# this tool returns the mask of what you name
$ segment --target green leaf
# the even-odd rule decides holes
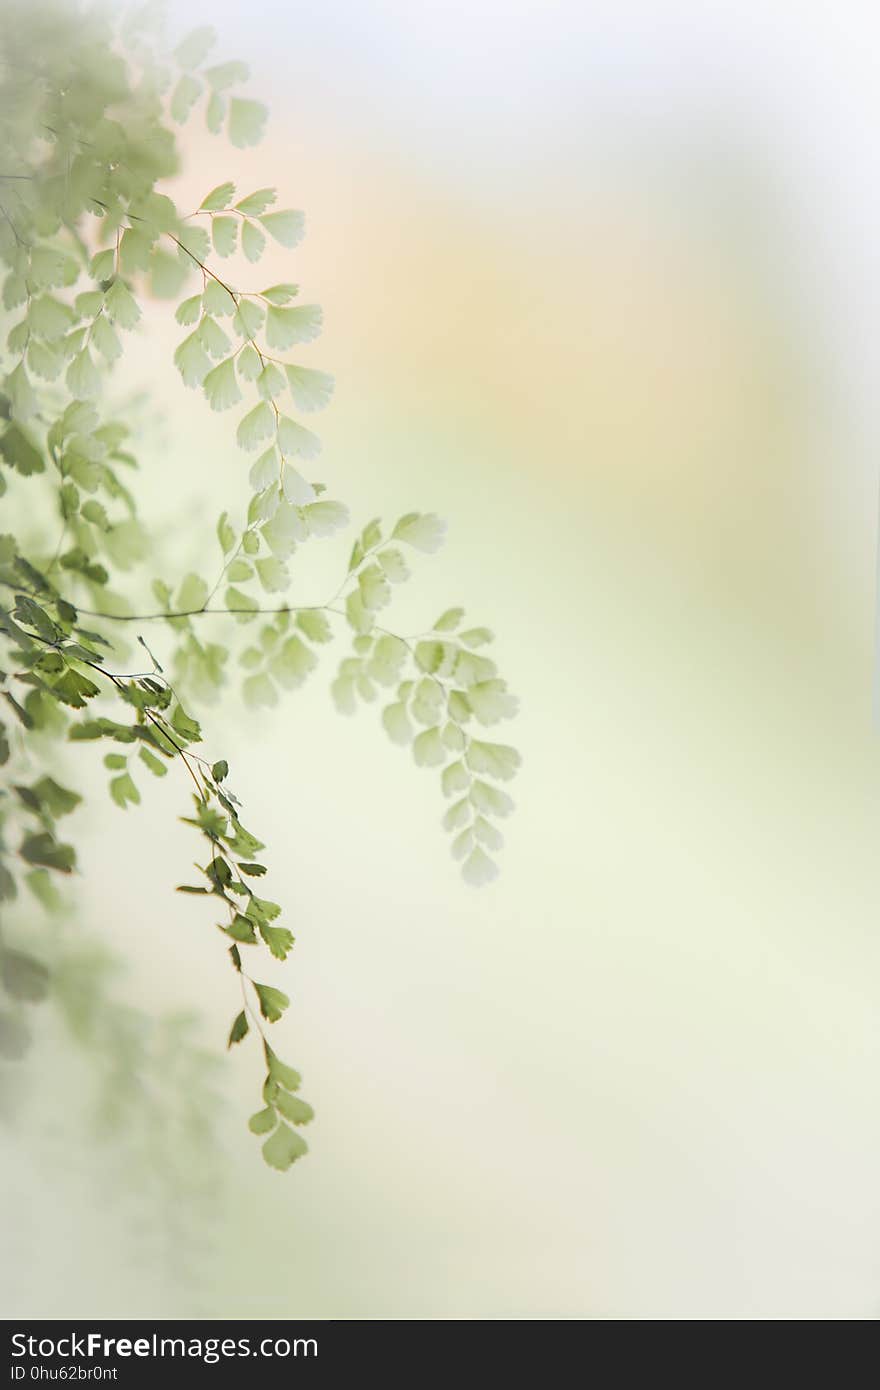
[[[194,68],[200,65],[216,40],[216,34],[213,28],[209,26],[200,26],[188,33],[175,50],[174,57],[180,66],[186,68]]]
[[[235,194],[235,184],[231,182],[224,182],[214,188],[205,198],[200,205],[200,211],[213,211],[227,208]]]
[[[415,739],[413,745],[413,753],[417,766],[439,766],[447,761],[447,751],[442,740],[439,728],[436,727],[422,731]]]
[[[388,579],[393,583],[403,582],[410,577],[410,572],[407,566],[402,552],[392,547],[378,551],[377,559]]]
[[[473,772],[487,774],[500,780],[508,780],[514,776],[522,761],[517,750],[507,745],[486,743],[475,740],[471,740],[466,756],[467,765]]]
[[[60,785],[51,776],[45,775],[34,784],[32,789],[39,800],[52,817],[57,819],[71,813],[82,801],[82,796]]]
[[[265,247],[266,239],[259,227],[251,221],[247,221],[242,224],[241,235],[242,250],[247,259],[254,264],[259,260]]]
[[[47,912],[56,912],[60,910],[62,903],[62,899],[46,869],[31,869],[25,876],[25,883]]]
[[[269,362],[263,367],[256,381],[258,391],[262,398],[269,400],[273,399],[283,391],[285,386],[285,377],[274,363]]]
[[[254,449],[262,439],[269,437],[273,433],[275,421],[271,406],[263,400],[242,418],[238,426],[236,438],[240,447],[246,449]]]
[[[37,833],[26,837],[20,848],[20,853],[29,863],[66,873],[70,873],[75,863],[75,851],[71,846],[60,843],[49,833]]]
[[[64,364],[63,352],[57,347],[49,345],[33,337],[28,345],[27,356],[27,362],[32,371],[45,380],[55,380],[59,376]]]
[[[207,69],[204,74],[212,87],[217,91],[223,91],[239,82],[247,81],[249,74],[248,66],[243,62],[236,60],[231,60]]]
[[[195,573],[190,571],[185,577],[181,583],[174,606],[175,612],[200,612],[204,607],[208,599],[209,589],[205,580]]]
[[[470,825],[472,817],[472,810],[469,798],[465,797],[450,807],[443,818],[442,824],[444,829],[450,832],[458,831],[465,827]]]
[[[31,1003],[41,1002],[48,995],[49,973],[45,965],[30,956],[15,950],[4,949],[0,955],[0,977],[8,994],[14,998]]]
[[[176,84],[172,93],[170,105],[170,110],[172,117],[178,124],[182,124],[187,120],[193,106],[203,91],[203,84],[191,74],[187,73],[182,75]]]
[[[28,316],[30,331],[40,337],[51,340],[61,338],[68,332],[75,320],[75,315],[68,305],[48,294],[43,294],[32,301]],[[103,302],[103,296],[98,292],[99,307]]]
[[[258,1135],[265,1134],[273,1130],[278,1122],[276,1113],[273,1107],[269,1106],[264,1109],[252,1115],[248,1121],[250,1131]]]
[[[218,255],[225,258],[233,254],[237,246],[238,223],[235,217],[229,216],[215,215],[212,219],[212,239],[214,248]]]
[[[362,570],[358,578],[359,589],[361,598],[365,607],[370,610],[378,610],[387,604],[391,597],[391,589],[382,569],[378,564],[372,563]]]
[[[168,769],[166,763],[152,753],[146,747],[142,747],[139,751],[139,757],[148,769],[156,776],[160,777],[166,775]]]
[[[92,328],[91,339],[97,349],[108,362],[112,362],[118,359],[122,354],[122,346],[115,331],[109,322],[103,315],[95,320]]]
[[[174,363],[187,386],[192,387],[199,386],[211,368],[211,361],[204,348],[198,328],[180,344],[174,354]]]
[[[98,687],[86,677],[71,667],[67,669],[63,675],[52,684],[52,692],[58,700],[72,708],[80,709],[85,707],[86,700],[93,698],[99,694]]]
[[[299,286],[292,283],[281,283],[264,289],[261,293],[261,297],[272,305],[281,306],[286,304],[298,294]]]
[[[45,467],[43,456],[35,447],[25,432],[14,424],[8,427],[0,439],[0,454],[8,464],[23,476],[27,476],[44,471]]]
[[[266,106],[260,102],[238,98],[230,100],[228,133],[231,143],[239,148],[255,145],[262,138],[263,130],[268,113]]]
[[[175,313],[175,320],[183,326],[190,325],[198,321],[202,312],[202,295],[198,294],[183,301],[178,307]]]
[[[279,927],[273,927],[262,922],[259,927],[260,934],[273,956],[283,961],[287,956],[294,943],[294,936],[289,930]]]
[[[212,134],[219,134],[226,112],[226,98],[220,93],[214,90],[209,99],[205,113],[207,126]]]
[[[321,537],[328,536],[349,523],[349,515],[348,508],[341,502],[330,500],[321,500],[307,505],[305,509],[309,530],[312,534]]]
[[[238,1014],[233,1022],[228,1039],[227,1047],[230,1047],[239,1042],[249,1033],[249,1024],[245,1011],[243,1010]]]
[[[225,933],[236,941],[245,944],[256,944],[257,940],[254,925],[248,918],[241,914],[236,913],[229,925],[222,928]]]
[[[219,284],[215,279],[209,279],[202,293],[202,302],[204,306],[204,314],[217,314],[222,318],[228,318],[229,314],[235,314],[235,300],[229,292],[227,286]]]
[[[235,855],[249,858],[264,848],[264,844],[244,828],[240,822],[234,822],[231,833],[225,837],[230,848]]]
[[[29,280],[32,286],[43,288],[67,286],[74,284],[79,274],[79,268],[75,259],[67,253],[45,245],[36,245],[31,248],[30,259]]]
[[[490,679],[470,686],[467,695],[469,705],[477,720],[484,725],[490,725],[504,719],[514,717],[518,708],[518,701],[514,696],[508,693],[506,681],[498,679]]]
[[[471,780],[467,769],[463,761],[458,761],[446,767],[442,773],[441,782],[444,795],[450,796],[458,792],[465,791],[469,788]]]
[[[264,1050],[270,1079],[278,1085],[289,1091],[295,1091],[301,1086],[301,1076],[295,1069],[281,1062],[268,1043],[264,1042]]]
[[[268,1165],[281,1171],[287,1171],[294,1162],[308,1151],[308,1146],[297,1132],[282,1122],[275,1131],[264,1143],[262,1147],[263,1157]]]
[[[241,199],[236,205],[236,209],[247,217],[260,216],[276,201],[276,188],[263,188]]]
[[[481,886],[493,880],[498,874],[498,869],[495,863],[478,845],[469,855],[462,866],[462,875],[466,882],[473,886]]]
[[[414,730],[407,713],[406,705],[398,701],[388,706],[383,710],[382,717],[383,724],[392,741],[400,745],[406,745],[412,742],[414,734]]]
[[[224,357],[231,348],[230,340],[213,317],[207,314],[202,319],[197,330],[198,338],[209,355],[215,359]]]
[[[296,620],[297,625],[311,641],[319,643],[328,643],[332,638],[332,629],[326,614],[320,611],[301,610],[297,615]]]
[[[227,512],[223,512],[218,520],[216,529],[218,540],[224,555],[228,555],[234,547],[236,534],[229,522]]]
[[[285,687],[294,688],[301,685],[317,664],[317,658],[311,649],[296,635],[289,637],[271,657],[269,664],[273,676]]]
[[[347,598],[345,605],[347,619],[354,631],[360,634],[367,634],[371,630],[373,623],[372,613],[367,609],[359,592],[354,590]]]
[[[226,607],[237,614],[246,615],[253,614],[259,606],[258,600],[233,586],[229,586],[224,595]]]
[[[256,561],[256,569],[261,585],[266,592],[279,592],[284,590],[288,585],[290,578],[287,568],[281,560],[274,556],[270,556]]]
[[[284,308],[271,304],[266,313],[266,340],[270,347],[285,349],[296,343],[303,343],[311,341],[320,333],[322,322],[322,311],[318,305],[306,305]]]
[[[68,367],[65,378],[72,395],[80,398],[95,395],[99,391],[101,382],[99,374],[88,349],[84,348],[73,359]]]
[[[469,648],[476,648],[489,643],[493,641],[493,634],[488,628],[482,627],[467,630],[458,634],[458,640],[465,646]]]
[[[334,378],[326,372],[286,363],[285,370],[293,400],[299,409],[309,412],[321,409],[330,401],[335,385]]]
[[[285,456],[312,459],[321,452],[321,442],[318,436],[289,417],[281,415],[277,423],[277,433],[278,447]],[[312,490],[311,497],[315,496]]]
[[[445,631],[454,630],[460,623],[464,615],[464,609],[460,607],[455,607],[447,610],[438,618],[434,625],[434,631]]]
[[[132,329],[140,319],[140,310],[126,283],[118,277],[107,292],[105,299],[105,311],[113,322],[123,329]]]
[[[249,708],[269,708],[278,705],[278,693],[276,687],[268,675],[263,672],[252,675],[244,680],[242,688],[242,692],[245,703]]]
[[[446,525],[440,518],[433,514],[410,513],[400,518],[393,531],[393,537],[427,553],[434,553],[440,548],[445,537]]]
[[[199,724],[186,713],[181,705],[177,704],[172,714],[171,723],[176,732],[187,742],[200,742],[202,737]]]
[[[139,226],[135,228],[129,228],[124,231],[121,239],[120,252],[120,266],[126,275],[149,269],[150,258],[154,237]]]
[[[212,409],[218,412],[227,409],[241,400],[241,394],[235,374],[234,360],[231,356],[207,373],[202,384],[207,399]]]
[[[499,788],[496,788],[481,780],[475,780],[469,791],[469,798],[473,806],[480,811],[504,817],[513,811],[514,804],[510,796]]]
[[[226,760],[219,760],[212,765],[211,773],[214,780],[219,783],[223,781],[228,775],[229,768]]]
[[[111,797],[120,808],[126,809],[128,804],[139,804],[141,798],[137,787],[128,773],[124,773],[118,777],[111,779],[109,786]]]
[[[239,335],[252,340],[262,327],[265,316],[265,311],[262,305],[253,300],[242,297],[239,301],[233,321],[233,326]],[[258,375],[258,371],[249,370],[251,379]],[[257,361],[262,370],[262,360],[257,353]],[[241,354],[254,351],[252,345]]]
[[[314,1117],[314,1111],[312,1106],[295,1096],[283,1091],[279,1091],[276,1101],[278,1111],[288,1120],[297,1125],[303,1125],[309,1123]]]
[[[253,570],[249,563],[241,559],[234,559],[229,565],[227,569],[227,578],[236,584],[252,580],[254,576]]]
[[[421,724],[427,725],[439,722],[443,704],[443,693],[434,680],[425,677],[417,683],[411,707],[412,716]]]
[[[317,495],[313,484],[309,483],[293,466],[285,462],[282,469],[282,488],[286,501],[293,508],[297,509],[296,513],[298,517],[298,509],[314,502]]]
[[[289,997],[281,991],[273,987],[253,982],[258,999],[262,1016],[270,1022],[275,1022],[279,1020],[290,1002]]]
[[[274,239],[287,248],[292,249],[299,243],[303,236],[305,222],[304,215],[301,211],[288,210],[268,213],[261,216],[259,220],[262,226]]]

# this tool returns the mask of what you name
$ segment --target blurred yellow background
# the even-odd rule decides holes
[[[290,981],[294,1005],[281,1029],[318,1112],[307,1158],[285,1179],[265,1169],[242,1121],[254,1092],[254,1058],[236,1055],[223,1065],[226,1196],[213,1219],[199,1297],[210,1316],[705,1318],[874,1318],[880,1305],[876,847],[880,766],[872,700],[876,468],[868,407],[878,284],[869,256],[877,195],[864,189],[875,24],[856,7],[744,6],[333,0],[296,7],[255,3],[171,7],[182,29],[213,16],[223,54],[245,58],[273,111],[265,144],[245,153],[188,130],[179,200],[194,205],[220,179],[278,186],[308,217],[293,276],[325,309],[326,333],[307,355],[338,378],[317,473],[358,520],[421,508],[449,518],[448,547],[423,563],[399,607],[404,632],[457,601],[497,631],[499,660],[523,707],[507,735],[525,755],[498,882],[468,891],[447,855],[437,784],[388,743],[373,713],[340,720],[326,694],[340,643],[308,687],[255,719],[227,700],[210,731],[269,850],[273,889],[298,937],[294,957],[271,978]],[[234,1006],[227,968],[202,912],[170,893],[192,858],[183,784],[170,776],[124,817],[111,807],[100,775],[82,849],[86,918],[132,962],[128,995],[149,1009],[198,1005],[206,1044],[220,1047]],[[60,1162],[49,1133],[42,1168],[13,1163],[12,1192],[34,1204],[21,1233],[11,1310],[67,1316],[188,1312],[193,1288],[176,1291],[140,1260],[115,1205],[98,1199],[87,1145],[76,1164]],[[180,332],[158,304],[123,384],[160,393],[142,452],[145,515],[175,523],[169,562],[178,574],[212,550],[216,513],[247,504],[246,465],[227,424],[183,389],[169,359]],[[308,602],[344,564],[345,544],[328,544],[293,596]],[[289,253],[276,253],[268,277],[289,278]],[[112,883],[87,870],[113,863]]]

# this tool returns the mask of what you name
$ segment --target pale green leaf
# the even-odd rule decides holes
[[[197,330],[198,338],[210,356],[216,359],[224,357],[229,351],[231,346],[230,340],[213,317],[206,314],[202,319]]]
[[[268,437],[274,432],[275,418],[271,406],[266,402],[261,402],[245,415],[239,424],[236,437],[239,446],[245,449],[254,449],[261,440]]]
[[[487,743],[471,739],[466,756],[467,765],[473,772],[486,774],[500,780],[508,780],[514,776],[522,761],[517,750],[507,745]]]
[[[304,215],[301,211],[285,210],[265,214],[260,217],[260,222],[262,226],[274,239],[287,248],[292,249],[300,242],[304,233]]]
[[[286,363],[285,370],[294,402],[299,409],[309,412],[321,409],[329,402],[334,390],[334,378],[326,372]]]
[[[439,766],[447,761],[447,752],[442,740],[439,728],[434,727],[423,731],[415,739],[413,745],[413,753],[417,766]]]
[[[446,523],[434,514],[410,513],[401,518],[396,524],[393,533],[393,537],[427,553],[434,553],[440,548],[445,537]]]
[[[261,230],[252,221],[245,221],[242,226],[241,233],[241,239],[242,249],[246,258],[253,263],[259,261],[265,246],[265,237]]]
[[[238,220],[232,216],[215,215],[212,219],[212,239],[214,248],[218,255],[225,258],[233,254],[236,248],[238,232]]]
[[[277,652],[270,657],[269,668],[276,679],[285,687],[294,688],[302,684],[318,663],[314,652],[296,635],[287,638]]]
[[[414,730],[408,716],[405,704],[397,702],[388,706],[383,710],[382,717],[383,724],[392,741],[400,745],[406,745],[412,742],[414,734]]]
[[[251,708],[268,707],[274,707],[278,702],[278,692],[270,677],[265,673],[258,673],[245,679],[242,689],[245,703]]]
[[[268,1165],[281,1171],[287,1171],[294,1162],[308,1151],[308,1145],[295,1130],[282,1122],[275,1131],[264,1143],[262,1147],[263,1157]]]
[[[297,343],[309,342],[319,335],[322,323],[322,313],[320,307],[315,305],[303,305],[285,308],[271,304],[266,313],[266,340],[270,347],[285,349]]]
[[[462,869],[462,876],[468,884],[476,887],[481,886],[495,879],[498,874],[498,869],[495,863],[478,845],[466,859]]]
[[[230,102],[228,132],[231,143],[239,148],[255,145],[261,139],[268,111],[265,105],[257,101],[239,98],[233,98]]]
[[[341,502],[330,500],[320,500],[305,506],[305,512],[310,532],[319,537],[328,536],[341,527],[347,525],[349,518],[348,508]]]
[[[229,357],[205,375],[202,385],[207,399],[212,409],[218,412],[227,409],[241,400],[241,394],[236,377],[233,358]]]
[[[140,309],[125,282],[121,278],[116,278],[106,294],[105,299],[105,311],[113,322],[123,329],[132,329],[140,319]]]
[[[181,342],[174,354],[174,363],[181,375],[185,384],[190,387],[195,387],[200,385],[211,368],[211,360],[205,350],[197,329]]]
[[[217,186],[205,197],[200,206],[200,210],[207,211],[215,211],[228,207],[235,194],[235,184],[228,181]]]

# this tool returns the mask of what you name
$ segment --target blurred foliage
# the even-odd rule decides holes
[[[320,439],[292,414],[319,410],[332,396],[332,378],[285,355],[321,332],[321,309],[300,302],[295,282],[243,291],[216,264],[236,254],[256,267],[270,239],[292,250],[304,234],[303,213],[277,207],[274,187],[239,194],[230,180],[209,191],[195,212],[183,213],[161,187],[180,167],[175,127],[202,108],[208,128],[242,149],[258,141],[268,113],[261,103],[233,94],[249,74],[241,62],[209,63],[214,32],[198,28],[170,51],[154,5],[118,18],[59,5],[16,5],[6,13],[0,86],[0,253],[7,318],[0,406],[0,481],[5,529],[0,538],[0,690],[5,708],[0,750],[7,781],[0,802],[0,898],[7,907],[23,889],[51,906],[54,878],[72,874],[77,854],[64,829],[82,796],[55,780],[60,739],[106,744],[109,797],[124,811],[140,802],[144,773],[160,778],[177,762],[193,787],[193,814],[182,818],[201,837],[200,881],[179,890],[220,902],[222,935],[242,993],[228,1045],[257,1034],[266,1065],[262,1107],[249,1120],[268,1164],[284,1170],[307,1150],[300,1131],[313,1111],[297,1094],[301,1078],[274,1052],[266,1033],[290,1005],[287,994],[254,978],[249,961],[264,951],[283,961],[295,943],[277,904],[260,895],[263,842],[244,826],[225,760],[201,756],[202,727],[192,711],[216,698],[234,663],[242,668],[242,696],[249,709],[272,705],[311,675],[337,621],[350,627],[353,646],[332,687],[336,703],[346,713],[388,691],[381,721],[395,743],[410,744],[416,765],[438,768],[451,807],[443,820],[468,883],[491,880],[502,838],[495,823],[513,804],[498,784],[515,775],[518,753],[471,732],[513,715],[517,705],[484,649],[493,639],[488,628],[464,626],[462,608],[450,608],[425,632],[405,638],[377,622],[409,572],[407,554],[437,550],[445,527],[433,514],[406,513],[387,531],[377,519],[359,531],[343,581],[324,604],[299,609],[283,601],[294,555],[347,524],[347,508],[304,472],[320,451]],[[132,421],[101,409],[103,383],[140,321],[146,295],[177,301],[175,316],[184,333],[173,357],[181,378],[217,412],[240,407],[236,443],[256,456],[249,472],[251,498],[241,522],[218,516],[216,576],[192,573],[152,580],[153,608],[144,613],[116,586],[154,550],[137,512]],[[35,1007],[56,979],[56,997],[75,1037],[130,1070],[143,1045],[142,1022],[96,1002],[103,970],[85,957],[40,960],[29,944],[1,938],[0,1052],[13,1061],[25,1054]],[[166,624],[169,676],[141,635],[144,670],[115,669],[128,658],[119,635],[129,623]],[[233,633],[223,643],[205,638],[203,618],[227,613]],[[131,1087],[109,1084],[106,1105],[119,1118],[130,1101]],[[154,1043],[180,1058],[185,1044],[172,1031]]]

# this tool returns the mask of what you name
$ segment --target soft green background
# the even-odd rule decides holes
[[[326,695],[333,663],[277,712],[247,719],[228,701],[210,732],[269,847],[273,886],[299,939],[292,959],[271,977],[291,981],[294,1005],[281,1029],[317,1109],[309,1157],[284,1178],[265,1169],[242,1121],[254,1094],[253,1056],[226,1063],[225,1197],[210,1219],[210,1251],[178,1284],[140,1254],[132,1217],[162,1221],[134,1175],[124,1201],[83,1136],[75,1086],[56,1085],[27,1159],[10,1154],[9,1311],[73,1316],[189,1312],[194,1293],[211,1316],[771,1318],[873,1318],[878,1307],[877,844],[880,761],[871,715],[875,478],[865,406],[876,293],[868,256],[875,200],[861,184],[873,34],[859,7],[745,6],[329,0],[303,5],[175,8],[181,28],[217,14],[224,51],[248,59],[274,113],[262,148],[232,153],[197,130],[187,136],[183,203],[231,176],[246,190],[273,181],[309,218],[293,277],[325,307],[327,332],[308,357],[337,375],[320,473],[361,519],[423,507],[450,519],[450,540],[400,602],[403,631],[458,600],[498,631],[501,666],[524,703],[513,737],[525,756],[499,882],[477,894],[463,887],[446,853],[436,777],[417,771],[366,714],[343,722]],[[220,1046],[235,1004],[228,970],[200,908],[171,894],[193,855],[179,778],[151,787],[142,808],[118,814],[96,776],[96,805],[82,837],[85,918],[131,961],[128,997],[152,1010],[197,1002],[207,1043]],[[154,392],[143,445],[145,513],[175,525],[171,567],[217,559],[212,523],[221,507],[246,504],[246,465],[227,424],[182,388],[169,361],[178,332],[157,305],[123,384]],[[293,594],[323,597],[344,558],[331,542]]]

